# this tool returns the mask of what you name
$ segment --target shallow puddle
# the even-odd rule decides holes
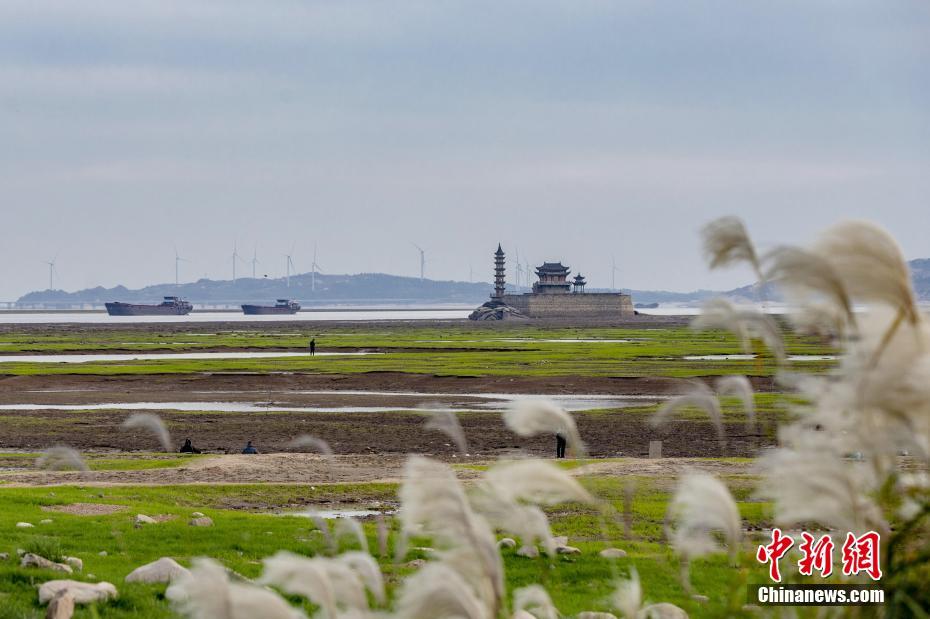
[[[78,363],[162,360],[200,360],[223,359],[252,359],[306,357],[311,356],[309,352],[234,352],[229,352],[156,353],[91,354],[43,355],[8,355],[0,356],[0,363]],[[373,352],[317,352],[315,356],[360,356],[382,354]]]
[[[293,413],[381,413],[408,410],[428,411],[449,410],[464,412],[502,411],[513,402],[522,399],[542,399],[551,401],[569,411],[584,411],[596,409],[622,408],[660,402],[668,397],[653,395],[637,395],[621,396],[596,394],[586,395],[560,395],[544,396],[525,394],[469,394],[355,391],[279,391],[275,394],[326,396],[326,404],[306,405],[282,404],[267,401],[259,402],[200,401],[57,404],[32,403],[0,404],[0,411],[47,410],[78,411],[85,410],[215,412],[248,413],[288,412]],[[410,402],[375,405],[352,405],[351,400],[359,397],[410,398]],[[259,393],[268,396],[273,392],[212,391],[198,393],[227,394]],[[439,403],[440,398],[453,401]],[[339,404],[341,398],[345,403]]]
[[[276,515],[281,516],[311,518],[316,517],[327,519],[350,518],[360,518],[373,517],[380,514],[389,515],[395,513],[394,510],[386,511],[367,509],[345,509],[341,510],[320,510],[293,512],[274,513]]]

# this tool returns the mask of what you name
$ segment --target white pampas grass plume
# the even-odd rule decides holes
[[[476,509],[497,529],[518,537],[521,541],[523,546],[535,548],[537,544],[541,545],[550,557],[556,553],[556,543],[551,531],[548,518],[542,509],[534,505],[522,504],[504,497],[497,496],[486,487],[471,497]]]
[[[62,470],[71,469],[86,472],[90,470],[78,451],[65,446],[55,446],[46,450],[36,460],[35,464],[37,468],[49,470]]]
[[[445,564],[439,563],[430,563],[404,581],[400,593],[395,614],[398,619],[486,619],[493,617],[460,574]]]
[[[305,617],[304,613],[289,606],[285,600],[272,591],[249,584],[230,582],[227,571],[223,566],[210,559],[196,558],[189,572],[182,575],[173,581],[166,591],[166,597],[178,613],[191,619],[253,619],[259,617],[270,619],[297,619]]]
[[[515,590],[513,596],[514,612],[525,611],[537,619],[559,619],[560,613],[554,605],[548,593],[545,588],[537,584],[533,584]]]
[[[154,414],[150,413],[135,413],[127,418],[120,426],[124,429],[135,429],[137,428],[149,431],[157,437],[162,447],[166,451],[173,451],[173,447],[168,430],[161,418]]]
[[[342,573],[336,583],[330,574],[335,564],[326,558],[307,558],[285,551],[280,551],[274,555],[263,560],[264,567],[259,583],[276,586],[286,593],[304,597],[320,607],[322,615],[328,619],[335,619],[338,615],[337,605],[340,601],[351,607],[367,606],[363,588],[358,580],[347,567],[340,565]],[[337,594],[336,586],[341,589]]]
[[[684,394],[666,400],[651,418],[650,423],[654,426],[658,426],[666,422],[672,414],[688,408],[696,408],[705,412],[717,430],[718,438],[721,442],[725,441],[725,436],[720,405],[717,398],[707,385],[698,380],[683,381],[687,388]]]
[[[635,567],[631,567],[630,578],[618,581],[615,592],[611,597],[611,605],[616,609],[620,611],[623,617],[630,619],[634,619],[642,608],[643,596],[639,575]]]
[[[916,324],[920,318],[912,285],[909,269],[899,246],[895,240],[888,232],[872,223],[863,221],[847,221],[836,225],[824,232],[815,248],[815,252],[829,262],[842,280],[851,297],[880,303],[890,306],[911,323]]]
[[[301,434],[290,441],[285,447],[287,449],[311,449],[319,453],[328,459],[332,459],[334,454],[329,444],[325,440],[306,434]]]
[[[770,251],[763,260],[771,265],[766,270],[766,278],[776,283],[790,296],[796,296],[800,302],[812,295],[818,296],[828,301],[831,307],[841,314],[850,325],[855,325],[855,318],[851,299],[841,276],[828,259],[818,253],[791,246],[783,246]]]
[[[428,412],[429,418],[427,422],[424,426],[426,429],[433,430],[443,433],[451,439],[460,453],[467,456],[468,451],[466,438],[458,417],[455,412],[447,409],[441,410],[432,410]]]
[[[704,251],[711,269],[734,264],[740,262],[745,262],[751,266],[761,282],[763,278],[757,253],[742,220],[734,216],[725,216],[710,222],[702,228],[701,235],[703,242]]]
[[[364,552],[353,551],[344,553],[334,559],[344,564],[350,568],[358,577],[379,604],[384,604],[386,597],[383,576],[377,563],[372,556]]]
[[[715,386],[718,394],[733,396],[739,398],[743,406],[750,428],[754,429],[756,420],[755,409],[754,392],[751,384],[748,378],[742,375],[730,375],[721,377],[716,381]]]
[[[519,436],[528,437],[544,433],[561,434],[566,438],[569,448],[575,451],[578,457],[584,457],[585,449],[573,418],[563,409],[550,401],[525,399],[515,401],[503,414],[504,421],[508,428]]]
[[[405,467],[405,479],[399,493],[401,505],[398,515],[404,534],[432,536],[435,544],[450,551],[467,554],[467,561],[459,561],[459,565],[471,570],[463,575],[480,598],[486,602],[494,617],[501,606],[504,590],[503,567],[494,535],[486,521],[473,511],[461,485],[451,468],[446,464],[420,456],[410,456]]]
[[[846,460],[828,444],[829,437],[814,436],[825,432],[805,432],[809,442],[795,446],[791,449],[781,448],[770,451],[760,458],[758,466],[764,476],[757,495],[774,503],[775,523],[784,526],[814,522],[836,530],[860,532],[871,530],[887,530],[887,526],[878,507],[867,494],[875,488],[876,483],[866,463]]]
[[[383,558],[387,556],[388,552],[388,539],[389,531],[387,523],[383,513],[376,514],[376,527],[378,550],[379,556]]]
[[[720,546],[712,533],[720,532],[732,558],[737,555],[742,537],[742,527],[738,509],[729,491],[723,483],[711,474],[698,471],[689,471],[681,478],[669,508],[669,516],[673,525],[669,533],[669,537],[675,550],[683,559],[687,560],[720,551]]]
[[[543,505],[553,505],[559,503],[572,501],[593,504],[594,498],[568,472],[552,463],[540,460],[530,459],[525,460],[496,464],[485,473],[484,479],[496,496]]]
[[[336,540],[331,531],[329,520],[317,514],[310,513],[310,518],[322,535],[328,549],[330,553],[335,553],[338,549],[338,545]]]
[[[349,517],[341,517],[336,519],[334,530],[334,534],[337,544],[341,543],[344,538],[348,538],[357,542],[364,552],[368,553],[368,541],[362,526],[356,519]]]
[[[784,342],[777,324],[771,317],[754,310],[744,310],[738,309],[725,299],[714,299],[704,304],[701,313],[691,322],[691,328],[698,330],[720,329],[732,332],[740,339],[743,349],[747,354],[751,352],[751,338],[759,339],[768,347],[779,362],[783,362],[785,358]]]

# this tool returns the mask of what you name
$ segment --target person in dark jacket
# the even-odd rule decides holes
[[[196,449],[198,448],[193,447],[191,439],[187,438],[184,443],[178,452],[183,453],[200,454],[202,450]]]
[[[315,351],[316,347],[315,338],[311,338],[310,342],[309,343],[309,348],[311,356],[315,355]]]
[[[253,446],[252,441],[248,441],[246,446],[241,453],[246,454],[257,454],[259,453],[257,449]]]
[[[566,447],[567,445],[567,441],[563,434],[559,432],[556,433],[557,445],[557,458],[565,458]]]

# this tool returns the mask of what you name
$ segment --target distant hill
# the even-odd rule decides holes
[[[240,278],[235,281],[203,279],[178,286],[171,284],[158,284],[134,290],[121,286],[110,288],[99,287],[71,292],[52,290],[30,292],[17,301],[22,304],[73,306],[80,305],[101,305],[108,301],[141,302],[157,302],[165,295],[179,295],[196,304],[219,305],[235,305],[247,302],[269,303],[278,298],[296,299],[304,305],[445,304],[477,305],[485,301],[493,290],[491,283],[481,282],[442,281],[373,273],[346,275],[316,274],[316,285],[314,290],[312,273],[291,276],[289,286],[284,278]],[[689,292],[630,290],[635,303],[697,305],[712,297],[723,296],[737,302],[752,302],[760,299],[758,290],[750,285],[726,291],[700,290]],[[930,259],[917,259],[909,262],[917,295],[922,301],[930,301]],[[766,287],[764,298],[775,301],[780,298],[777,289]],[[509,285],[508,291],[519,291]]]
[[[97,287],[73,292],[54,290],[31,292],[18,299],[19,304],[51,304],[60,305],[87,304],[100,305],[110,301],[139,302],[156,302],[168,295],[180,296],[196,304],[231,305],[248,302],[268,303],[280,298],[296,299],[304,305],[321,304],[345,304],[349,305],[459,303],[465,306],[480,304],[487,299],[493,288],[491,284],[433,280],[374,273],[347,275],[316,274],[314,287],[312,274],[290,276],[289,286],[284,278],[240,278],[234,281],[202,279],[192,283],[154,285],[134,290],[121,286],[110,288]]]

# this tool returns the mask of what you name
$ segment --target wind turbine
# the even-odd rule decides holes
[[[522,267],[520,261],[519,254],[519,250],[515,249],[516,260],[515,277],[515,283],[518,290],[520,287],[521,281]]]
[[[289,282],[291,271],[294,267],[294,264],[292,258],[294,249],[296,242],[292,244],[292,248],[290,252],[285,255],[286,259],[286,287],[290,288],[289,287]]]
[[[421,282],[425,277],[425,266],[426,262],[425,255],[425,251],[419,246],[415,243],[411,242],[414,247],[417,248],[420,254],[420,276]]]
[[[187,259],[180,257],[177,249],[176,245],[174,246],[175,252],[175,281],[176,289],[179,285],[179,262],[190,262]]]
[[[236,268],[238,260],[246,261],[238,254],[237,247],[237,243],[238,242],[234,241],[234,250],[232,254],[232,275],[233,283],[235,283],[237,279]]]
[[[255,279],[256,277],[256,266],[259,262],[257,258],[257,244],[256,242],[253,252],[253,257],[251,261],[252,269],[252,278]]]
[[[611,280],[611,289],[616,291],[615,280],[615,274],[619,269],[616,264],[615,257],[612,256]]]
[[[315,277],[318,271],[322,272],[321,269],[316,260],[317,256],[317,243],[315,243],[314,246],[313,260],[311,266],[311,291],[315,293]]]
[[[56,264],[58,254],[56,254],[54,258],[50,261],[46,261],[45,264],[47,264],[49,268],[49,290],[54,290],[54,274],[57,273]]]

